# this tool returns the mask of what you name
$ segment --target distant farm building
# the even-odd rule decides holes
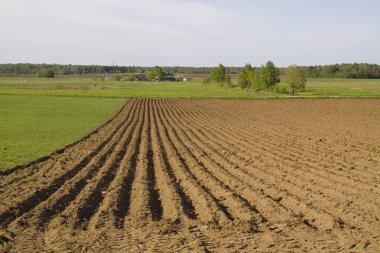
[[[191,82],[193,79],[194,78],[188,77],[183,77],[182,80],[184,82]]]

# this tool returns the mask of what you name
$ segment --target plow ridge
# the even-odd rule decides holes
[[[156,132],[155,136],[157,136],[157,138],[159,145],[160,150],[162,151],[161,154],[165,168],[165,170],[170,179],[170,181],[174,186],[176,192],[180,198],[181,202],[181,205],[186,216],[191,219],[196,219],[196,215],[194,206],[190,198],[185,193],[183,188],[178,182],[171,166],[168,159],[166,152],[164,152],[164,148],[162,142],[161,136]],[[154,124],[157,125],[157,122],[155,114],[153,114],[154,118]]]
[[[199,158],[196,157],[196,150],[194,147],[190,150],[189,146],[184,143],[191,143],[195,145],[191,139],[187,138],[187,141],[182,141],[179,136],[179,132],[173,128],[173,126],[169,123],[174,131],[175,138],[178,139],[179,143],[184,147],[185,151],[189,154],[188,156],[196,163],[197,163],[203,173],[198,175],[204,178],[212,181],[212,187],[220,186],[221,190],[226,192],[222,198],[226,198],[230,195],[232,200],[228,200],[230,204],[235,205],[228,209],[239,209],[239,214],[243,214],[244,212],[253,213],[259,213],[254,207],[250,205],[247,200],[243,198],[239,195],[232,191],[230,187],[221,181],[217,178],[210,172],[208,168],[212,168],[215,164],[210,164],[207,168],[202,161],[204,156],[207,160],[207,155],[201,150],[201,154],[197,155]],[[198,176],[197,180],[202,181]],[[171,121],[174,119],[169,117]],[[162,107],[166,109],[163,105]],[[164,111],[167,113],[167,110]],[[195,166],[191,166],[194,168]],[[210,187],[207,191],[209,191]],[[227,208],[227,206],[223,208]],[[220,201],[220,199],[217,200]]]
[[[80,226],[84,223],[89,220],[96,211],[100,204],[103,199],[103,193],[108,187],[111,182],[114,178],[118,168],[119,168],[121,160],[122,160],[125,152],[132,137],[130,134],[123,144],[121,148],[118,152],[115,158],[104,176],[93,191],[89,198],[85,201],[83,205],[78,211],[78,221],[76,225]],[[104,154],[102,161],[105,162],[108,154]],[[102,164],[99,165],[102,166]]]
[[[85,176],[75,183],[73,187],[65,194],[57,199],[53,205],[43,210],[40,215],[40,222],[38,226],[42,229],[52,218],[54,216],[63,211],[77,196],[81,192],[91,179],[95,177],[100,168],[104,165],[106,161],[114,150],[118,142],[114,142],[110,147],[99,159],[96,164],[92,165],[90,169]],[[126,117],[128,118],[133,117],[133,112]],[[125,134],[126,128],[123,129],[121,134]]]
[[[323,204],[319,202],[317,202],[319,207],[320,206],[325,207],[329,205],[329,203],[327,200],[331,197],[328,195],[326,195],[325,198],[321,198],[321,197],[314,194],[312,194],[308,193],[307,198],[309,198],[312,196],[318,200],[319,201],[323,201],[327,204]],[[299,187],[299,185],[295,185],[294,182],[304,182],[304,181],[308,179],[304,178],[300,181],[296,178],[293,178],[291,181],[287,180],[287,185],[294,185],[297,187]],[[210,136],[214,136],[217,131],[219,130],[213,129],[213,132],[207,134]],[[239,158],[238,156],[238,160],[239,159],[245,163],[250,163],[250,161],[248,161],[244,158]],[[344,214],[340,213],[339,215],[342,217],[346,217],[347,214]],[[245,150],[241,150],[239,153],[239,155],[240,155],[245,152]],[[320,188],[319,187],[320,191],[324,191],[325,188]],[[304,191],[304,186],[301,186],[302,192]],[[197,122],[200,120],[196,119],[192,122]],[[316,188],[317,189],[318,186],[314,186],[314,192]],[[332,219],[338,220],[341,218],[333,218]],[[256,161],[264,162],[262,159]],[[223,137],[223,139],[228,139],[228,137]],[[281,178],[281,175],[275,175],[276,177],[280,176]],[[360,216],[360,214],[356,214],[354,215],[359,216]],[[268,158],[269,162],[272,158]],[[311,184],[315,184],[315,182],[311,182]],[[334,200],[330,200],[333,201],[337,201],[335,198]],[[218,137],[216,137],[213,139],[218,139]],[[349,216],[353,216],[354,214],[349,214],[351,215]],[[308,223],[307,219],[305,222]],[[355,221],[355,225],[357,222],[358,221]],[[325,185],[323,186],[327,187],[327,185]],[[329,214],[332,216],[335,216],[333,215]],[[346,219],[350,219],[352,218],[348,218]],[[249,148],[246,149],[249,150]],[[270,197],[270,195],[267,196]],[[308,190],[309,191],[310,187]]]
[[[94,130],[90,133],[78,140],[62,148],[55,151],[51,154],[40,158],[23,165],[19,165],[9,169],[8,170],[0,171],[0,176],[6,176],[24,169],[32,167],[48,160],[54,156],[55,155],[61,154],[71,147],[76,145],[87,140],[88,139],[92,136],[96,134],[105,126],[111,123],[117,116],[119,114],[130,104],[126,103],[116,113],[115,116]]]
[[[41,189],[25,200],[18,205],[9,209],[1,214],[0,215],[1,226],[5,226],[7,225],[19,216],[27,212],[28,212],[40,203],[47,199],[55,192],[68,180],[72,178],[88,164],[91,160],[91,159],[97,155],[99,151],[103,149],[111,139],[112,135],[105,140],[93,151],[81,160],[77,165],[57,179],[55,179],[49,187]],[[122,125],[119,125],[114,131],[113,133],[115,133],[120,129]]]
[[[170,144],[174,149],[174,151],[176,155],[180,161],[183,167],[187,173],[194,181],[198,183],[199,187],[212,199],[217,206],[224,214],[228,219],[229,220],[234,220],[233,216],[230,213],[225,205],[217,198],[211,193],[207,187],[197,180],[197,178],[191,171],[190,166],[186,163],[185,156],[180,153],[169,134],[167,129],[164,130]],[[159,116],[162,117],[162,116],[159,112]],[[175,132],[173,135],[175,136]]]
[[[8,252],[45,251],[57,252],[72,251],[139,251],[160,252],[277,251],[379,251],[380,228],[378,224],[380,202],[378,185],[380,181],[378,139],[363,139],[370,133],[379,134],[380,105],[378,101],[359,102],[378,105],[377,107],[345,108],[340,101],[256,101],[181,99],[135,99],[127,102],[111,120],[80,140],[48,156],[0,175],[1,190],[0,203],[5,203],[0,209],[0,251]],[[328,120],[331,115],[323,115],[321,108],[338,108],[330,112],[346,124]],[[361,114],[365,108],[372,108],[379,117],[374,119],[363,118]],[[342,117],[350,113],[360,118],[347,121]],[[29,192],[24,184],[35,184],[37,190]],[[16,192],[14,200],[6,202],[7,195]],[[310,124],[303,119],[313,112],[319,117],[309,117]],[[356,133],[351,130],[359,127],[364,130]],[[338,133],[328,131],[335,127]],[[359,122],[367,123],[359,126]]]
[[[123,179],[121,187],[117,197],[116,207],[113,213],[115,218],[115,226],[121,230],[124,226],[124,219],[128,212],[130,207],[131,199],[132,184],[135,178],[137,161],[137,158],[141,141],[142,127],[139,128],[137,135],[137,140],[133,148],[133,153],[130,160],[130,165],[127,176]]]
[[[262,216],[258,210],[253,206],[244,198],[241,196],[236,194],[225,182],[229,182],[233,179],[237,178],[231,174],[228,169],[223,166],[220,161],[212,158],[214,154],[218,152],[213,148],[210,153],[206,153],[206,146],[209,144],[203,144],[202,140],[198,139],[198,136],[194,134],[194,128],[189,128],[184,126],[183,124],[179,123],[178,126],[183,126],[178,128],[186,139],[182,142],[184,146],[186,142],[187,143],[191,143],[195,147],[198,152],[194,152],[195,149],[192,149],[193,154],[192,152],[191,156],[202,164],[201,160],[205,160],[209,166],[202,166],[204,170],[208,177],[213,179],[223,185],[223,187],[232,192],[235,197],[241,201],[253,212],[259,215],[262,221],[266,221],[266,218]],[[169,113],[170,117],[173,122],[181,122],[179,118],[172,115],[172,113]],[[220,179],[215,175],[218,175],[221,171],[227,175],[225,179]],[[239,181],[237,182],[240,184],[243,182]],[[197,144],[201,142],[201,145]],[[188,133],[192,133],[191,135]]]
[[[149,115],[148,126],[148,137],[147,164],[147,177],[149,193],[149,203],[152,215],[153,220],[157,221],[161,219],[163,214],[162,206],[161,201],[159,195],[156,179],[155,171],[155,167],[153,159],[152,143],[151,128],[151,119]]]

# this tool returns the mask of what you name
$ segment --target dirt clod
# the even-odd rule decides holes
[[[0,176],[0,252],[180,252],[298,252],[334,252],[365,251],[380,252],[380,227],[379,223],[380,193],[380,100],[218,100],[196,99],[130,99],[112,120],[84,139],[51,156]]]

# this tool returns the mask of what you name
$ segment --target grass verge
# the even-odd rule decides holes
[[[10,96],[0,95],[0,170],[5,170],[18,165],[23,164],[49,154],[81,138],[112,117],[126,99],[92,98],[80,97],[82,98],[60,97],[38,96]]]

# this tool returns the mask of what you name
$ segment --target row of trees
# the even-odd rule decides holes
[[[265,66],[263,66],[259,69],[255,70],[250,64],[246,64],[239,76],[238,83],[239,86],[244,89],[265,90],[269,90],[275,85],[280,82],[280,72],[271,61],[268,61]]]
[[[0,75],[5,76],[9,76],[32,75],[36,74],[40,71],[45,70],[49,70],[54,71],[55,75],[84,74],[102,74],[125,73],[147,73],[153,70],[154,67],[130,66],[110,66],[88,65],[78,65],[42,64],[37,64],[22,63],[18,64],[0,64]],[[211,67],[195,67],[165,66],[160,68],[165,72],[169,72],[175,74],[180,74],[178,73],[187,74],[210,74],[212,69]],[[239,73],[242,68],[236,67],[227,67],[229,73]]]
[[[307,66],[301,67],[304,72],[306,77],[311,78],[341,78],[364,79],[373,79],[380,78],[380,65],[375,64],[359,63],[355,63],[353,64],[338,64],[322,66]]]
[[[277,83],[280,83],[280,70],[276,68],[273,62],[269,61],[263,66],[259,69],[255,70],[250,64],[246,64],[241,73],[238,80],[238,85],[243,89],[265,90],[278,93],[287,93],[287,86],[293,96],[297,90],[304,90],[306,85],[306,79],[304,71],[302,68],[295,65],[292,65],[283,71],[283,76],[282,80],[284,84],[280,85]]]
[[[285,93],[288,89],[293,96],[297,90],[304,90],[306,85],[306,78],[303,69],[293,64],[283,71],[283,84],[279,85],[280,81],[280,70],[275,66],[273,62],[269,61],[260,68],[253,68],[250,64],[246,64],[240,73],[237,84],[239,86],[243,89],[251,89],[257,91],[267,91],[279,93]],[[222,86],[227,85],[231,86],[232,84],[229,74],[225,67],[220,63],[219,66],[213,69],[210,76],[205,81],[205,83],[213,82]]]
[[[23,75],[30,75],[37,74],[41,71],[47,70],[54,71],[55,75],[59,75],[78,74],[76,75],[85,74],[94,74],[117,73],[139,73],[145,71],[145,69],[141,67],[131,66],[127,67],[113,66],[105,66],[89,65],[91,66],[83,65],[74,65],[44,64],[0,64],[0,75],[14,76]]]
[[[0,75],[6,76],[31,75],[43,70],[49,70],[53,71],[55,75],[82,74],[101,74],[124,73],[147,73],[153,70],[153,67],[131,66],[110,66],[88,65],[75,65],[45,64],[0,64]],[[380,65],[375,64],[357,63],[352,64],[340,64],[320,66],[304,66],[300,67],[307,78],[371,78],[369,79],[380,78]],[[172,67],[162,67],[163,72],[169,72],[175,74],[181,73],[184,74],[211,74],[214,68],[208,67],[186,67],[174,66]],[[240,74],[245,68],[237,67],[224,67],[229,74]],[[285,75],[286,68],[279,68],[281,75]]]

